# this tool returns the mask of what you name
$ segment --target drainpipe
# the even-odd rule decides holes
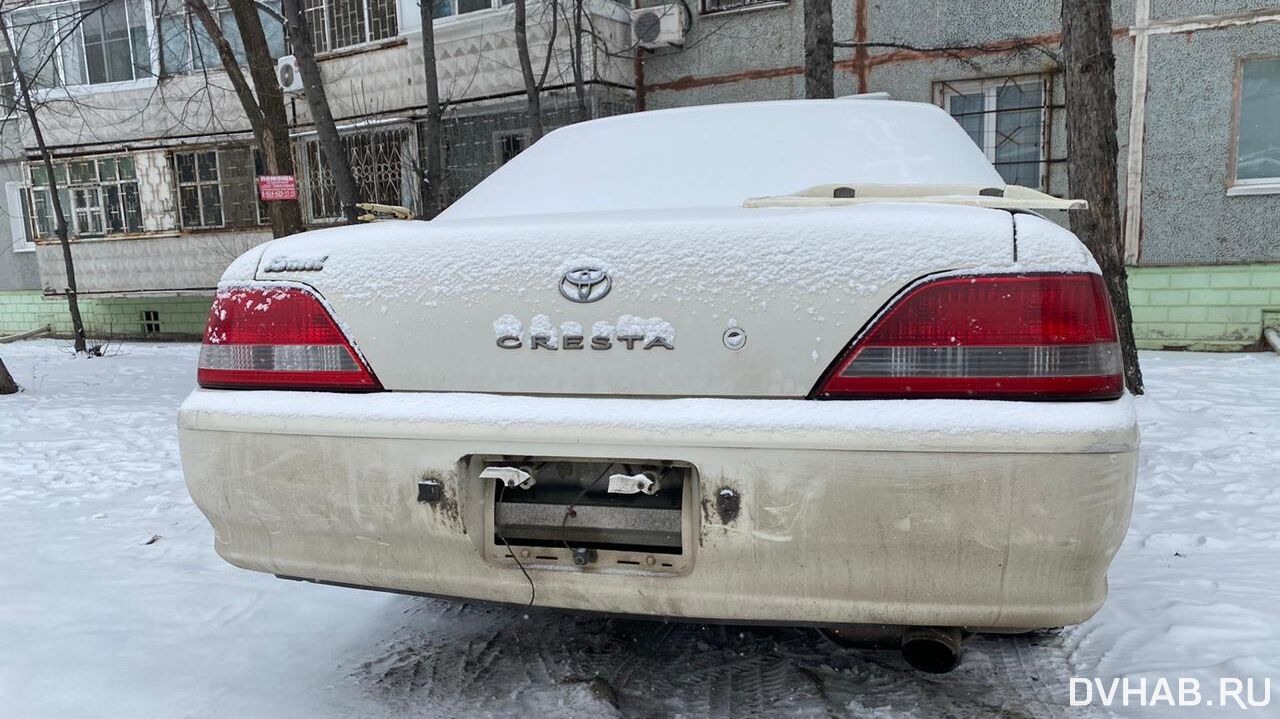
[[[1265,339],[1273,351],[1280,354],[1280,330],[1274,327],[1265,327],[1263,334]]]

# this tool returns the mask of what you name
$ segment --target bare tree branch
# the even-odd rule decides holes
[[[14,58],[14,74],[20,97],[19,101],[23,107],[38,147],[47,177],[47,185],[55,221],[56,233],[61,247],[67,284],[66,294],[73,331],[74,348],[77,354],[87,353],[86,333],[79,307],[76,277],[66,217],[63,210],[52,155],[46,142],[36,108],[32,103],[30,81],[16,60],[18,56],[9,33],[5,16],[0,12],[0,34],[10,56]]]

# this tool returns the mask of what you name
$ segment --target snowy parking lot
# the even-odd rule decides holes
[[[1280,690],[1280,356],[1144,353],[1148,395],[1138,401],[1144,444],[1132,528],[1111,572],[1112,597],[1096,618],[1060,633],[1011,638],[979,637],[968,643],[961,667],[950,675],[928,676],[909,670],[895,652],[842,649],[812,631],[605,620],[294,583],[235,569],[214,555],[210,528],[187,496],[178,459],[174,412],[193,384],[197,345],[120,344],[102,358],[75,359],[62,342],[42,339],[0,347],[24,394],[0,398],[0,717],[570,716],[800,716],[907,717],[1206,716],[1276,715],[1280,695],[1267,710],[1068,707],[1070,677],[1196,678],[1215,696],[1220,677],[1271,679],[1273,695]]]

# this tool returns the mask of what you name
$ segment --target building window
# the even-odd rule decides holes
[[[985,153],[1007,184],[1044,190],[1044,130],[1048,99],[1043,77],[1013,77],[960,82],[946,82],[937,84],[943,106]]]
[[[94,237],[142,232],[142,223],[138,184],[132,156],[121,155],[85,160],[54,162],[54,177],[59,190],[59,198],[70,234],[80,237]],[[42,163],[31,165],[29,169],[31,207],[36,237],[47,238],[56,236],[56,226],[46,170]]]
[[[184,0],[158,0],[160,43],[162,73],[169,75],[204,69],[221,69],[222,63],[215,46],[200,20],[189,12]],[[258,14],[266,37],[269,53],[273,59],[287,54],[285,30],[279,16],[281,5],[280,0],[263,0],[257,4],[270,8],[259,7]],[[245,51],[234,15],[227,0],[210,0],[209,7],[240,64],[247,64]]]
[[[12,59],[4,45],[0,42],[0,109],[11,109],[15,107],[16,87],[16,76],[14,72]]]
[[[1269,186],[1273,188],[1280,184],[1280,98],[1280,58],[1245,61],[1241,68],[1235,156],[1235,187],[1242,188]]]
[[[87,2],[44,5],[12,12],[9,23],[18,53],[18,66],[35,87],[77,86],[132,81],[153,75],[149,52],[149,15],[146,0],[92,0]]]
[[[530,134],[528,130],[501,131],[494,134],[494,160],[497,167],[504,165],[529,146]]]
[[[229,227],[253,227],[269,222],[269,214],[258,199],[256,177],[261,171],[256,149],[239,146],[214,148],[203,148],[174,152],[170,159],[175,184],[180,228],[185,229],[205,229]]]
[[[303,0],[303,10],[311,31],[314,50],[319,53],[389,38],[396,36],[398,32],[396,8],[397,0]]]
[[[775,5],[786,2],[786,0],[703,0],[702,5],[702,14],[708,14],[741,9],[764,5]]]
[[[159,312],[155,310],[143,310],[141,313],[141,326],[142,334],[146,335],[153,334],[158,334],[162,331],[160,321]]]
[[[255,201],[255,206],[254,217],[256,224],[263,225],[271,224],[271,220],[269,203],[262,201],[260,198],[261,193],[258,189],[258,177],[266,174],[264,164],[260,152],[257,148],[253,148],[252,153],[252,157],[254,166],[253,177],[253,189]]]
[[[432,18],[437,19],[503,7],[512,4],[513,0],[436,0]]]
[[[357,187],[358,201],[403,206],[412,209],[416,208],[416,138],[414,130],[408,127],[389,127],[342,136]],[[317,139],[311,137],[304,140],[302,149],[306,172],[308,222],[325,222],[341,219],[342,213],[334,182]]]
[[[218,164],[218,154],[216,150],[178,153],[173,154],[174,169],[178,190],[178,202],[181,228],[188,229],[222,227],[224,223],[222,210],[221,181]]]
[[[12,247],[15,252],[23,252],[35,250],[35,232],[31,221],[30,204],[30,191],[18,182],[6,182],[5,191]]]

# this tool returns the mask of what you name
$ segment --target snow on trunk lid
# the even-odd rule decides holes
[[[563,215],[456,222],[387,222],[308,233],[271,243],[264,252],[257,279],[304,282],[323,295],[388,390],[409,390],[588,395],[804,397],[850,339],[901,287],[926,274],[962,268],[1012,266],[1012,220],[1007,212],[977,208],[883,204],[831,209],[721,209]]]

